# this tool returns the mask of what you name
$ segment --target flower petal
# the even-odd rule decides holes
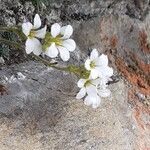
[[[90,74],[90,78],[93,79],[95,79],[99,77],[99,71],[96,69],[92,69]]]
[[[92,97],[88,95],[88,97],[87,95],[84,101],[84,104],[88,106],[92,105],[92,101],[93,103],[92,98]]]
[[[104,67],[104,66],[100,67],[97,68],[99,72],[99,76],[102,77],[111,77],[113,74],[113,69],[111,67],[107,66]]]
[[[109,97],[111,93],[112,92],[108,89],[102,89],[98,90],[98,95],[101,97]]]
[[[86,94],[86,89],[85,88],[81,88],[81,90],[77,93],[76,98],[77,99],[82,99]]]
[[[68,40],[64,40],[62,44],[62,45],[68,49],[68,50],[72,52],[73,51],[75,50],[76,46],[76,44],[74,40],[72,39],[66,39]]]
[[[34,29],[38,29],[41,25],[41,20],[39,15],[37,13],[34,18]]]
[[[93,96],[97,95],[97,90],[96,86],[90,85],[86,87],[87,94],[90,95],[95,95]]]
[[[86,79],[80,79],[77,84],[79,88],[85,87],[84,86],[84,85],[86,81]]]
[[[94,107],[94,109],[98,107],[100,105],[101,101],[100,97],[98,96],[92,99],[94,99],[92,106],[93,109]]]
[[[24,49],[26,49],[26,53],[29,54],[32,52],[34,52],[35,55],[40,55],[42,51],[42,46],[39,40],[35,38],[29,39],[31,38],[28,38],[25,44],[26,48]]]
[[[113,69],[111,67],[107,66],[106,69],[105,75],[108,77],[111,77],[113,74]]]
[[[90,55],[90,59],[93,60],[97,58],[98,58],[98,53],[97,49],[93,49]]]
[[[22,26],[22,31],[27,37],[29,35],[31,30],[33,27],[33,25],[29,22],[25,22],[27,23],[23,23]]]
[[[91,61],[92,60],[88,59],[85,61],[85,65],[84,65],[87,70],[91,70],[90,63],[91,65]]]
[[[96,63],[97,65],[102,66],[107,66],[108,64],[108,59],[107,55],[102,54],[102,55],[97,58]]]
[[[71,25],[67,25],[67,26],[62,27],[60,33],[61,31],[61,35],[63,35],[62,39],[66,39],[70,38],[71,34],[72,36],[73,30],[73,29]]]
[[[58,49],[60,53],[60,57],[61,57],[63,61],[68,61],[70,57],[70,53],[69,52],[67,48],[66,50],[66,48],[61,46],[57,46]]]
[[[45,38],[47,26],[45,26],[45,27],[39,30],[35,31],[36,35],[36,37],[43,39]]]
[[[52,25],[51,28],[51,34],[54,38],[60,34],[60,32],[61,26],[57,23],[56,23]]]
[[[99,80],[98,89],[106,89],[107,85],[108,86],[107,82],[108,84],[108,79],[110,78],[105,77],[101,77],[103,78],[99,78],[102,80]]]
[[[99,96],[97,95],[93,96],[89,95],[85,98],[84,103],[84,104],[88,106],[92,105],[92,108],[97,108],[100,104],[101,100]]]
[[[97,78],[93,80],[91,80],[93,86],[94,85],[96,86],[101,83],[102,79],[101,78]],[[90,79],[91,79],[91,78],[90,77]]]
[[[57,57],[58,53],[58,51],[55,45],[55,43],[52,43],[50,47],[47,48],[45,54],[51,58],[53,58]]]
[[[42,53],[42,47],[41,42],[37,49],[33,50],[33,53],[38,56]]]

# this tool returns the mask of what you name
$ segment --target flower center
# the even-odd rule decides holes
[[[27,36],[32,39],[33,38],[36,36],[36,32],[32,30],[31,30],[29,35]]]
[[[96,67],[96,65],[94,61],[91,61],[90,66],[92,69]]]
[[[84,87],[86,87],[90,85],[91,84],[91,80],[87,80],[84,85]]]
[[[54,38],[49,34],[51,33],[47,33],[45,37],[43,45],[43,49],[45,50],[53,43],[55,43],[56,46],[62,46],[62,44],[63,40],[62,40],[60,35],[59,35]]]
[[[57,37],[53,38],[50,39],[51,44],[53,41],[56,45],[61,46],[62,46],[63,39],[62,41],[61,36],[58,35]]]

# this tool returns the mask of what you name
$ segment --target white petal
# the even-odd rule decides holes
[[[33,53],[38,56],[42,53],[42,47],[41,42],[37,49],[33,50]]]
[[[99,96],[96,95],[94,96],[89,95],[85,98],[84,103],[84,104],[89,106],[92,105],[92,108],[97,108],[100,104],[101,100]]]
[[[74,51],[76,47],[76,45],[75,41],[71,39],[66,39],[68,40],[64,40],[62,44],[62,45],[68,49],[70,51]]]
[[[90,85],[89,84],[86,88],[87,94],[90,95],[97,95],[97,90],[96,86]]]
[[[57,23],[56,23],[52,25],[51,28],[51,34],[54,38],[60,34],[60,32],[61,26]]]
[[[55,45],[55,43],[52,43],[50,47],[46,49],[46,50],[45,54],[51,58],[53,58],[57,57],[58,53],[58,51]]]
[[[76,99],[82,99],[86,94],[86,89],[84,88],[81,88],[81,90],[79,92],[78,94],[77,92]]]
[[[63,35],[62,39],[66,39],[70,38],[71,34],[72,36],[73,30],[73,29],[71,25],[67,25],[67,26],[62,27],[60,33],[61,31],[61,35]]]
[[[108,89],[102,89],[98,90],[98,93],[100,97],[109,97],[111,93],[112,92]]]
[[[58,50],[59,50],[61,59],[64,61],[68,61],[70,57],[70,53],[69,52],[66,48],[61,46],[57,46]]]
[[[106,72],[105,72],[107,77],[111,77],[113,75],[113,69],[111,67],[108,66],[106,67]],[[106,73],[107,72],[107,73]]]
[[[87,95],[84,101],[84,104],[88,106],[92,105],[92,101],[93,103],[92,98],[92,97],[88,95],[88,97]]]
[[[109,85],[107,85],[108,79],[107,77],[102,77],[100,81],[99,79],[99,85],[97,85],[101,88],[99,89],[107,89],[105,88]]]
[[[40,55],[40,54],[42,50],[42,46],[39,40],[35,38],[29,39],[31,38],[28,38],[25,44],[26,48],[24,49],[26,49],[26,53],[29,54],[32,52],[34,52],[34,54],[39,55]]]
[[[100,105],[101,101],[100,97],[98,96],[92,99],[95,99],[93,101],[92,108],[96,108]]]
[[[97,58],[98,57],[98,53],[97,49],[93,49],[90,55],[90,59],[93,60]]]
[[[95,79],[99,77],[99,71],[96,69],[92,69],[90,74],[90,78],[93,79]]]
[[[87,70],[91,70],[90,63],[91,65],[91,60],[89,59],[88,58],[85,62],[85,67]]]
[[[45,26],[45,27],[39,30],[35,31],[36,35],[36,37],[43,39],[45,38],[45,37],[47,26]]]
[[[86,79],[80,79],[77,84],[79,88],[85,87],[84,86],[84,85],[86,81]]]
[[[91,80],[92,84],[96,86],[101,83],[102,79],[100,78],[95,78],[97,79]],[[90,77],[90,79],[91,79],[91,78]]]
[[[98,68],[99,72],[99,76],[102,77],[111,77],[113,74],[113,69],[111,67],[107,66],[102,66],[104,67],[100,67]]]
[[[22,29],[23,33],[27,36],[29,35],[31,30],[33,27],[33,25],[29,22],[24,23],[22,25]]]
[[[102,54],[101,56],[97,58],[96,63],[97,65],[102,66],[107,66],[108,64],[108,59],[107,55]]]
[[[34,28],[37,29],[41,26],[41,20],[39,15],[37,13],[34,18]]]

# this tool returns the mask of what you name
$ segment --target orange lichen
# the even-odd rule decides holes
[[[150,86],[148,82],[144,77],[144,76],[137,71],[137,72],[132,70],[132,68],[127,66],[126,65],[123,59],[118,57],[118,58],[115,59],[115,63],[118,69],[127,80],[133,85],[137,87],[140,91],[142,93],[145,95],[150,95]]]
[[[112,49],[115,49],[117,46],[118,39],[117,39],[116,35],[115,35],[111,37],[110,40],[110,45]]]
[[[133,105],[134,107],[132,115],[133,119],[134,120],[137,127],[138,134],[137,143],[137,149],[140,150],[149,150],[150,144],[149,144],[150,142],[150,138],[149,140],[150,134],[149,136],[150,130],[150,124],[149,120],[150,116],[150,106],[144,105],[143,104],[135,94],[135,93],[137,89],[133,88],[128,91],[128,99],[129,103]]]
[[[143,30],[139,32],[139,38],[141,50],[146,53],[150,53],[150,46],[148,42],[147,44],[147,35],[145,31]]]

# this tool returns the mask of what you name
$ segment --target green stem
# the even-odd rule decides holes
[[[23,33],[21,29],[21,27],[16,27],[18,28],[12,27],[4,27],[0,26],[0,32],[12,32],[16,34],[16,36],[17,34],[19,38],[23,41],[27,40],[26,39],[26,37]]]
[[[58,70],[64,71],[68,71],[67,67],[62,67],[54,66],[58,63],[51,63],[48,61],[44,59],[43,58],[33,54],[31,55],[33,59],[34,58],[36,60],[41,62],[47,66],[50,67],[54,68]]]
[[[0,38],[0,43],[3,43],[8,45],[13,46],[18,49],[23,48],[22,45],[16,42],[10,41],[6,39],[2,38]]]
[[[46,60],[41,57],[37,56],[33,54],[32,53],[32,57],[36,60],[40,61],[41,62],[47,66],[54,68],[58,70],[67,72],[72,73],[73,73],[77,76],[79,76],[79,67],[77,71],[77,67],[73,65],[69,65],[68,67],[60,67],[55,65],[58,63],[50,63],[50,62]]]
[[[77,76],[81,78],[87,78],[89,76],[89,72],[86,71],[84,67],[78,67],[74,65],[70,65],[67,67],[62,67],[56,66],[56,63],[51,63],[44,59],[40,57],[33,54],[32,53],[32,58],[33,58],[43,63],[48,66],[56,69],[61,71],[65,71],[70,73],[74,73]],[[21,42],[23,42],[27,39],[26,38],[22,31],[20,27],[16,28],[12,27],[0,27],[0,31],[5,32],[5,31],[7,32],[11,32],[16,33],[21,40]],[[24,49],[24,47],[19,43],[11,41],[1,38],[0,37],[0,42],[7,44],[11,46],[13,46],[17,48],[18,49]]]
[[[33,54],[30,56],[36,60],[41,62],[47,66],[54,68],[61,71],[64,71],[76,74],[77,76],[77,70],[76,72],[75,66],[69,65],[71,66],[65,67],[60,67],[55,65],[58,63],[51,63],[48,61],[39,56],[37,56]],[[0,42],[1,42],[8,45],[13,46],[15,46],[15,48],[20,49],[24,49],[24,47],[19,43],[7,40],[8,39],[0,38]]]

